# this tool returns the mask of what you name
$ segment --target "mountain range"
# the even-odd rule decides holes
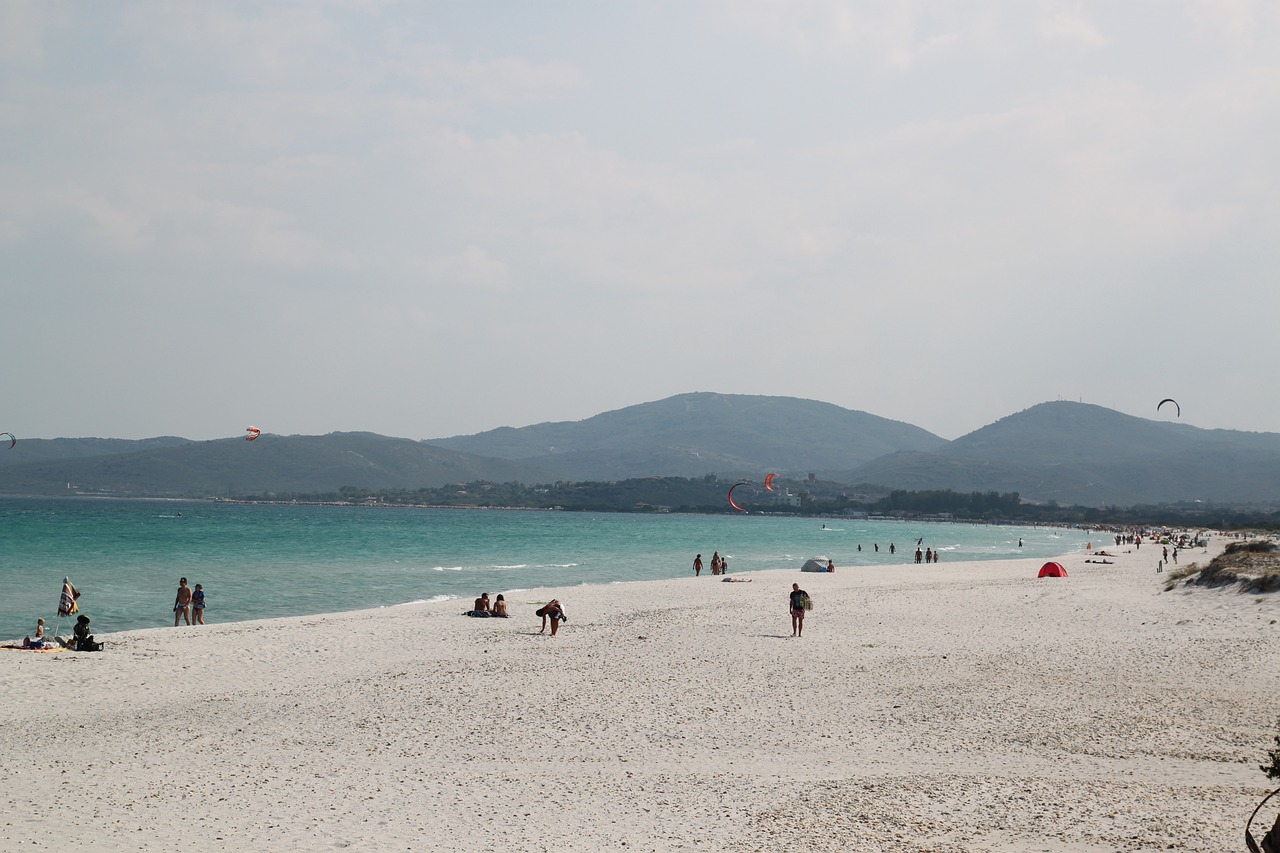
[[[429,488],[474,481],[541,483],[665,476],[698,477],[708,474],[759,479],[766,473],[896,489],[1018,492],[1027,500],[1099,507],[1205,502],[1241,505],[1280,506],[1280,434],[1201,429],[1176,422],[1152,421],[1083,403],[1047,402],[1008,416],[951,442],[912,425],[813,400],[700,392],[639,404],[578,421],[500,428],[472,435],[416,440],[358,432],[310,436],[263,435],[251,443],[241,438],[199,441],[166,436],[138,441],[90,438],[26,439],[0,454],[0,494],[93,494],[202,497],[335,492],[346,486],[376,490]]]

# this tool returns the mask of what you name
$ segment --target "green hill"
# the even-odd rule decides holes
[[[1083,403],[1047,402],[1001,419],[950,443],[914,426],[819,402],[792,398],[696,393],[624,408],[576,422],[548,423],[423,442],[359,432],[311,436],[264,435],[252,443],[239,438],[197,442],[171,437],[132,441],[105,439],[20,440],[14,449],[0,448],[0,494],[102,494],[128,496],[224,497],[334,493],[347,486],[374,491],[432,489],[463,482],[546,484],[562,481],[614,481],[658,477],[759,479],[773,471],[796,483],[812,473],[828,483],[873,483],[889,489],[1018,492],[1027,500],[1091,506],[1191,503],[1280,506],[1280,434],[1197,429],[1177,422],[1145,420]]]
[[[839,474],[844,481],[885,483],[904,490],[951,489],[958,491],[1018,491],[1025,499],[1091,506],[1192,502],[1280,504],[1280,434],[1198,429],[1184,424],[1146,420],[1092,405],[1060,401],[1040,404],[972,432],[931,453],[898,453]]]
[[[848,469],[897,450],[936,450],[947,442],[918,427],[822,402],[782,397],[689,393],[604,413],[578,422],[545,423],[517,429],[506,427],[472,435],[429,440],[436,446],[491,457],[516,460],[558,472],[564,479],[607,480],[649,476],[697,477],[710,473],[759,477],[770,471],[794,476]]]
[[[8,465],[0,471],[0,494],[107,494],[127,496],[238,496],[274,493],[312,493],[336,491],[345,486],[372,488],[417,488],[479,480],[531,482],[548,479],[547,473],[530,466],[505,460],[484,459],[411,440],[364,433],[333,433],[322,436],[287,436],[265,435],[253,442],[235,438],[61,460]]]

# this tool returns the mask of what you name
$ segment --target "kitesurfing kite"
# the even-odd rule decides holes
[[[772,480],[778,475],[775,473],[771,473],[766,476],[764,482],[765,488],[769,491],[774,491],[774,490],[771,484]]]
[[[10,450],[16,445],[16,436],[12,433],[8,432],[0,433],[0,437],[8,436],[10,443]]]
[[[1178,417],[1180,417],[1180,407],[1178,403],[1171,398],[1166,398],[1160,402],[1157,406],[1157,411],[1166,403],[1173,403]]]
[[[258,438],[261,433],[260,429],[250,425],[246,430],[247,434],[246,439],[248,441],[252,441]]]
[[[734,509],[740,512],[748,512],[746,510],[735,503],[733,499],[733,491],[740,486],[748,485],[750,481],[739,481],[730,488],[728,492],[728,502]]]

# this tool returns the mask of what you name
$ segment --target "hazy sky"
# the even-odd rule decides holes
[[[277,434],[362,430],[420,439],[585,416],[690,391],[801,396],[912,423],[951,439],[1044,400],[1079,399],[1150,419],[1163,396],[1179,399],[1184,424],[1280,432],[1280,5],[1270,0],[1007,1],[685,0],[678,2],[79,2],[0,0],[0,325],[5,361],[0,427],[21,437],[178,435],[199,439],[237,435],[250,423]]]

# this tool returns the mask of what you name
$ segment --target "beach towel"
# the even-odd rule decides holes
[[[29,648],[20,643],[10,643],[8,644],[0,644],[0,649],[34,652],[39,653],[51,653],[67,651],[67,649],[59,645],[55,645],[51,646],[47,644],[40,648]]]

